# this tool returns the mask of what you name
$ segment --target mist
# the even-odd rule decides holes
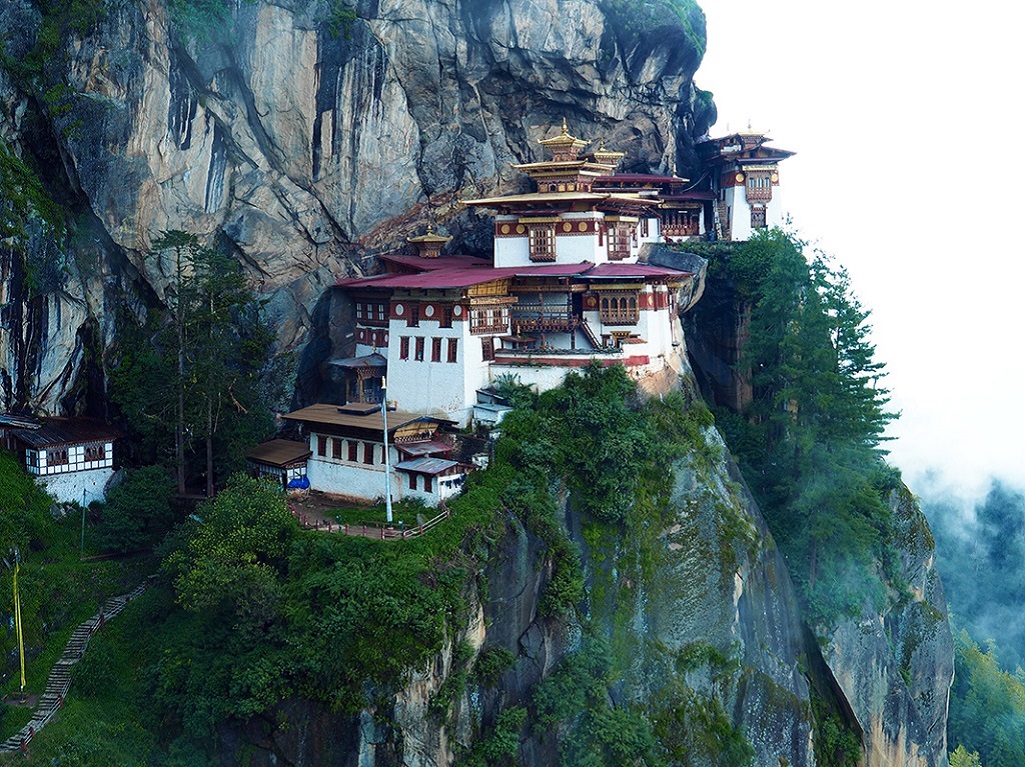
[[[922,509],[928,518],[935,537],[938,566],[947,596],[948,606],[956,625],[965,627],[980,644],[995,642],[1001,666],[1010,670],[1025,666],[1025,613],[1021,610],[1025,600],[1025,487],[1005,478],[992,477],[981,487],[969,487],[953,482],[948,475],[933,472],[921,475],[915,485]]]

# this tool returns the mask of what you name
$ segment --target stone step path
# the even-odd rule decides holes
[[[74,630],[62,654],[51,670],[44,692],[38,701],[32,718],[19,732],[0,743],[0,753],[25,752],[29,743],[38,731],[48,723],[62,706],[71,683],[72,666],[81,659],[94,633],[119,614],[131,600],[140,595],[149,585],[148,579],[128,593],[108,599],[97,614],[86,620]]]

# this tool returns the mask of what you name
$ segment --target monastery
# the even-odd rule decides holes
[[[767,136],[749,131],[697,144],[704,175],[696,182],[672,176],[616,173],[624,154],[600,147],[584,154],[587,142],[571,136],[564,121],[560,134],[540,142],[550,159],[513,166],[528,176],[536,191],[464,201],[467,206],[494,212],[494,249],[492,259],[442,254],[448,239],[431,231],[409,239],[413,254],[380,256],[386,271],[376,276],[340,279],[335,286],[353,300],[355,315],[355,355],[329,362],[345,379],[345,404],[317,404],[284,416],[299,427],[305,442],[277,440],[261,445],[248,455],[256,471],[293,483],[370,500],[383,496],[387,471],[393,498],[416,497],[433,506],[457,491],[470,467],[453,459],[455,442],[443,429],[471,425],[476,407],[487,407],[487,388],[505,376],[542,391],[557,386],[570,370],[593,364],[622,365],[635,379],[660,372],[676,360],[683,340],[678,320],[680,297],[696,276],[689,272],[649,263],[647,256],[661,244],[696,239],[747,239],[755,230],[781,224],[778,163],[793,153],[767,146]],[[479,420],[495,421],[493,404],[488,417]]]

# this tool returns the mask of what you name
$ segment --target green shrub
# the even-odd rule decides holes
[[[163,466],[149,466],[129,471],[121,484],[111,489],[101,510],[100,536],[104,545],[110,549],[124,552],[137,550],[154,544],[167,533],[175,521],[172,504],[175,488],[175,481]]]
[[[473,679],[482,686],[487,688],[496,686],[505,672],[511,668],[516,660],[514,654],[505,648],[499,646],[487,647],[481,651],[473,668]]]

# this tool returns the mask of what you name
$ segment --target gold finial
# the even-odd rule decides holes
[[[568,132],[567,121],[565,116],[563,116],[562,121],[562,136],[569,136]]]

